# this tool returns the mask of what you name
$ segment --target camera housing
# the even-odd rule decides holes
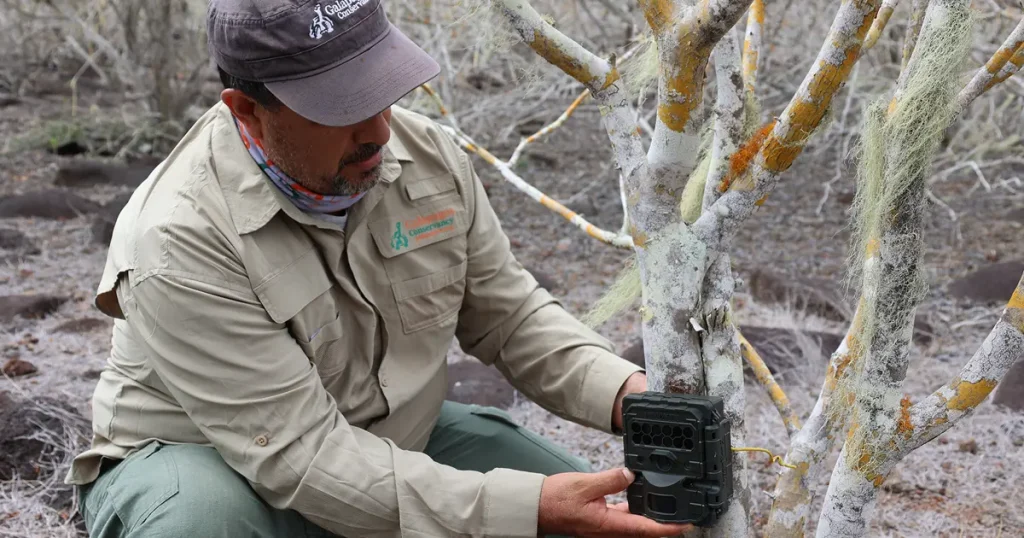
[[[649,392],[627,395],[623,401],[623,431],[625,466],[635,473],[636,478],[626,491],[629,511],[663,523],[689,523],[702,527],[714,525],[727,510],[733,490],[730,423],[724,412],[724,401],[719,397]]]

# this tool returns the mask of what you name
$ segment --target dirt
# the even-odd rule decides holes
[[[137,175],[108,181],[57,179],[70,158],[36,149],[0,155],[0,198],[0,212],[33,199],[51,209],[19,209],[2,222],[6,237],[19,237],[36,251],[19,255],[0,267],[0,296],[61,298],[27,316],[2,314],[4,351],[34,365],[38,371],[30,376],[0,379],[0,391],[15,388],[33,398],[56,398],[88,419],[91,393],[110,347],[110,324],[91,303],[105,261],[107,229],[94,232],[97,222],[111,224],[109,209],[130,192]],[[1024,474],[1024,418],[986,403],[971,417],[902,462],[881,493],[872,524],[872,536],[1024,536],[1024,511],[1017,503]],[[933,339],[913,349],[906,391],[915,402],[951,378],[979,346],[1001,311],[1000,305],[955,298],[946,290],[949,283],[991,263],[992,258],[1011,260],[1024,258],[1024,224],[1009,217],[993,226],[992,215],[1014,215],[1024,203],[1021,195],[998,189],[975,189],[975,177],[966,168],[932,187],[957,213],[956,222],[937,204],[927,207],[925,237],[928,293],[919,311]],[[831,282],[842,281],[849,237],[848,213],[854,168],[845,168],[832,195],[815,211],[823,195],[822,177],[833,177],[836,152],[813,144],[735,239],[732,252],[738,276],[737,321],[753,326],[843,334],[846,323],[796,308],[765,304],[751,293],[750,278],[763,270]],[[473,159],[518,258],[539,276],[570,312],[582,315],[614,280],[630,253],[594,241],[508,184],[481,159]],[[595,108],[585,105],[564,127],[527,152],[518,172],[543,192],[581,211],[598,226],[617,230],[622,218],[614,168],[608,165],[607,143]],[[618,438],[583,428],[554,416],[513,392],[499,392],[495,403],[509,407],[515,419],[601,468],[621,465],[621,444]],[[790,366],[777,377],[803,417],[813,405],[825,369],[823,350],[788,347]],[[758,386],[748,384],[748,443],[783,453],[788,441],[780,419]],[[44,119],[67,114],[60,95],[10,103],[0,109],[0,138],[12,136]],[[766,518],[777,468],[766,467],[763,454],[750,455],[756,521]],[[635,307],[598,328],[621,352],[627,349],[641,333]],[[494,154],[507,159],[519,137],[531,128],[510,129],[506,138],[478,137]],[[838,287],[825,291],[830,305],[838,293],[850,301],[856,296]],[[566,101],[538,103],[557,116]],[[471,361],[453,344],[451,362]],[[496,125],[514,125],[514,118],[495,114]],[[961,453],[960,445],[974,439],[977,449]],[[1019,167],[1004,171],[1007,177],[1022,173]],[[0,519],[12,509],[0,503]],[[823,493],[827,474],[817,483]]]

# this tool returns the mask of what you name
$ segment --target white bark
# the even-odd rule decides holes
[[[717,200],[721,194],[719,187],[729,173],[731,158],[743,141],[744,129],[744,83],[741,65],[742,61],[738,38],[735,29],[726,33],[714,51],[714,60],[717,89],[717,100],[715,108],[715,129],[708,175],[704,191],[703,207],[707,208]]]
[[[1018,24],[993,56],[974,76],[958,97],[958,109],[962,111],[966,108],[978,97],[987,91],[996,84],[1015,74],[1024,62],[1024,49],[1024,17]]]

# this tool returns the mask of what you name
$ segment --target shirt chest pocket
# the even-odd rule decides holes
[[[270,316],[275,322],[286,324],[289,331],[306,356],[316,365],[322,375],[342,366],[324,363],[328,349],[344,336],[343,324],[337,302],[331,294],[332,283],[315,251],[310,250],[266,279],[254,289]]]
[[[454,188],[450,177],[445,181],[424,181],[412,184],[405,192],[415,205],[395,208],[368,223],[369,230],[380,253],[404,333],[408,334],[425,329],[450,320],[456,316],[461,307],[466,285],[466,233],[468,229],[468,214]]]

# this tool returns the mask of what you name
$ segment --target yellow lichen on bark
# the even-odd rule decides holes
[[[976,382],[967,382],[957,377],[952,386],[955,395],[946,402],[947,409],[959,411],[967,411],[974,408],[982,402],[991,392],[996,386],[997,382],[986,379],[982,379]]]
[[[783,139],[776,136],[778,129],[774,131],[765,144],[762,152],[766,169],[775,174],[780,174],[789,168],[802,150],[804,141],[818,127],[834,96],[840,87],[847,79],[859,56],[864,37],[871,25],[878,10],[877,6],[865,15],[855,33],[855,38],[842,52],[842,60],[838,64],[830,62],[828,58],[819,59],[817,72],[807,88],[807,95],[798,95],[787,110],[784,123],[787,127]],[[837,36],[832,36],[833,46],[840,47]],[[868,4],[863,1],[859,2],[855,4]]]
[[[671,21],[674,15],[673,4],[673,0],[640,0],[639,2],[647,22],[655,33],[660,33]]]
[[[1005,314],[1004,315],[1007,322],[1020,332],[1024,333],[1024,278],[1018,286],[1012,295],[1007,305]]]
[[[1001,68],[985,86],[985,91],[1002,82],[1014,75],[1024,66],[1024,44],[1017,47],[1016,51],[1003,64]],[[1016,68],[1011,68],[1007,69],[1007,63],[1012,65]]]
[[[787,396],[781,387],[776,381],[761,357],[741,332],[736,331],[737,337],[740,343],[741,353],[753,371],[757,380],[766,390],[779,412],[788,432],[797,432],[801,427],[799,418],[793,410]]]
[[[703,89],[704,72],[709,60],[709,51],[703,50],[694,50],[688,47],[678,46],[673,60],[662,67],[672,71],[665,74],[667,93],[658,107],[658,116],[660,121],[673,132],[680,133],[684,131],[691,118],[693,111],[701,104]]]
[[[748,37],[743,44],[742,59],[743,77],[747,84],[747,90],[752,92],[754,89],[752,81],[756,80],[756,73],[759,56],[758,44],[752,42]],[[754,0],[749,8],[748,21],[748,27],[756,27],[758,32],[762,31],[765,18],[765,13],[763,0]]]
[[[553,39],[543,33],[540,29],[536,29],[529,44],[536,53],[588,88],[600,90],[606,89],[619,79],[619,74],[616,68],[611,68],[602,81],[599,75],[592,73],[589,66],[584,62],[568,53]]]

